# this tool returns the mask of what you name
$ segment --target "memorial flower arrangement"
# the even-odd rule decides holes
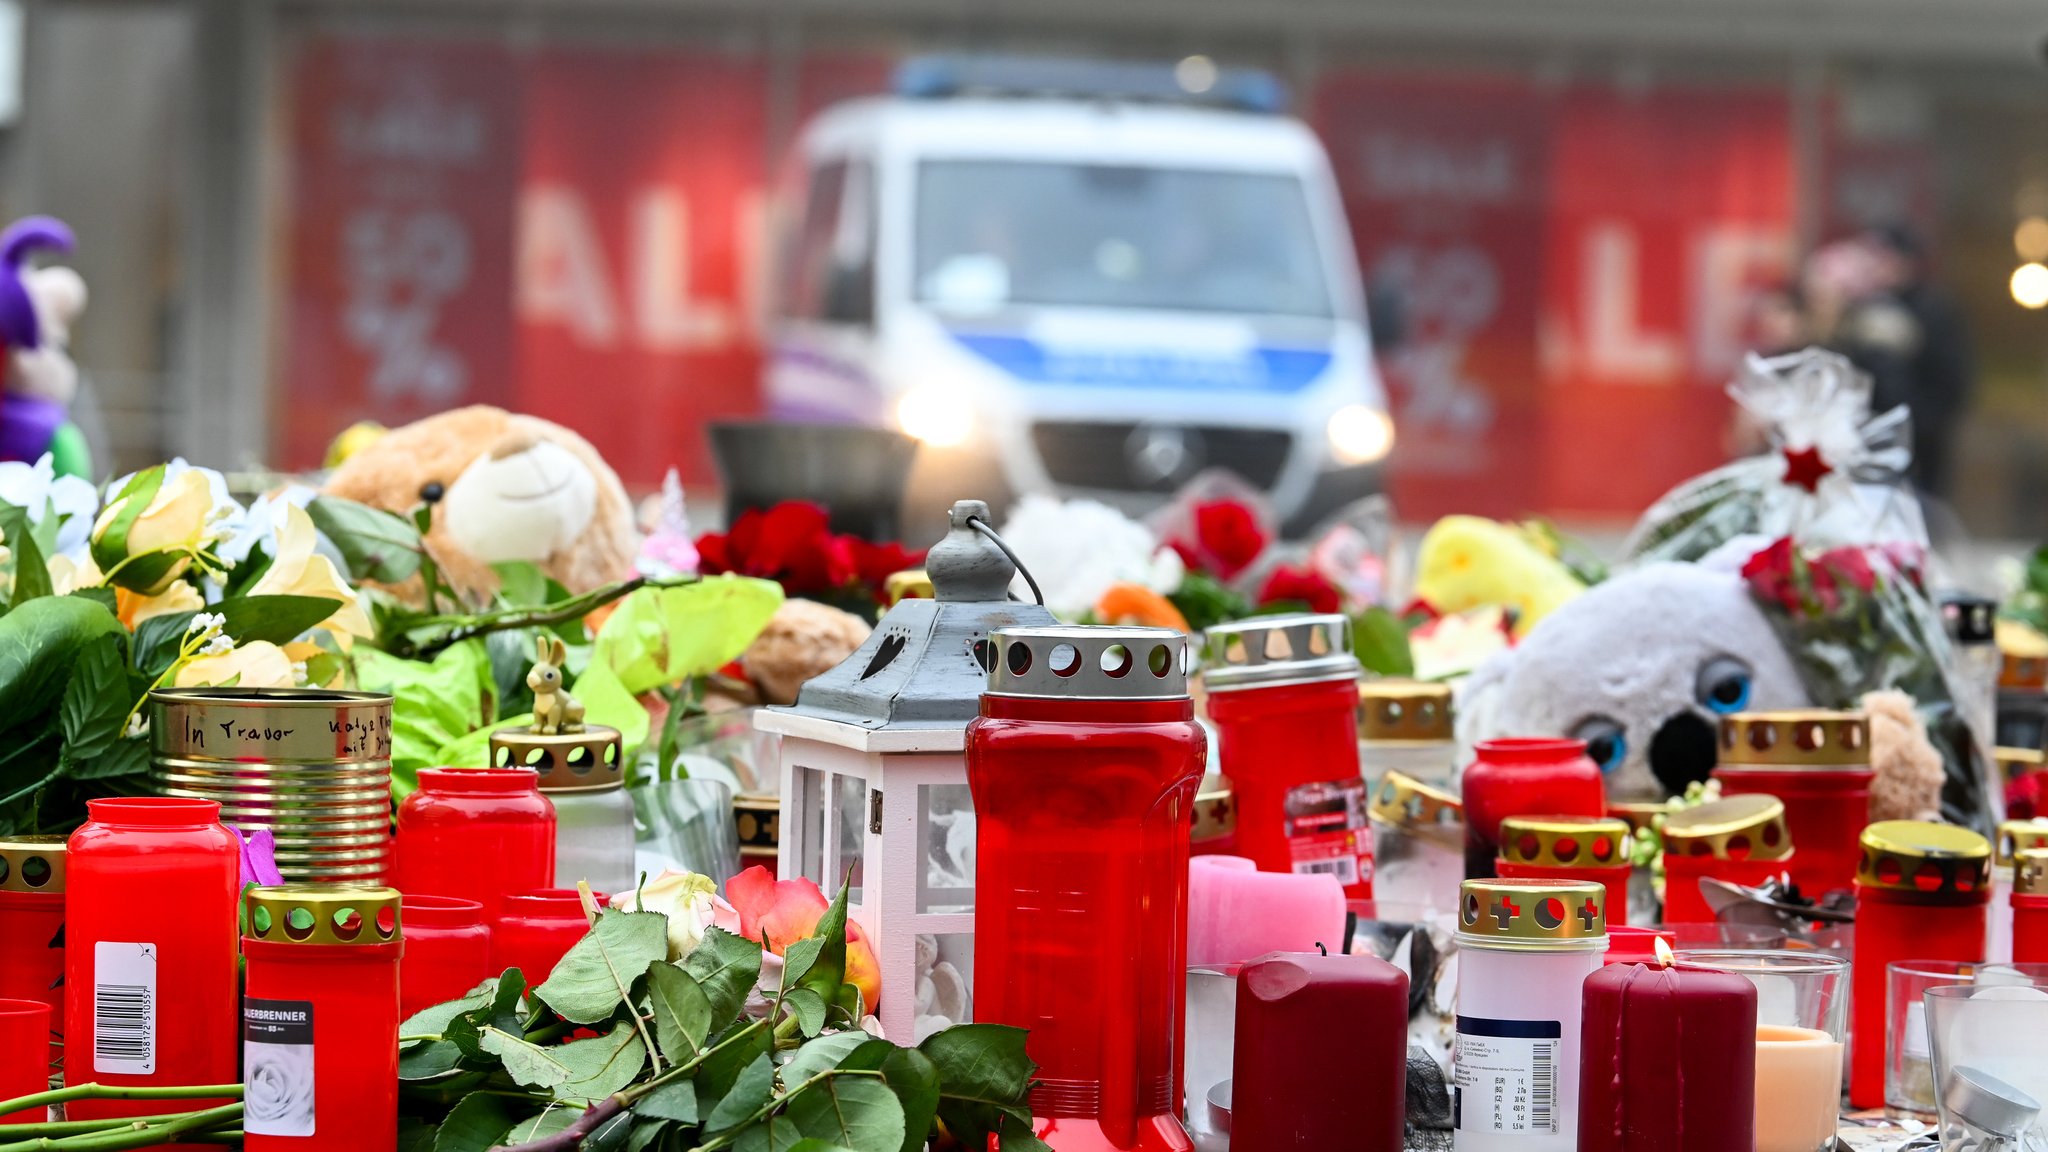
[[[872,618],[877,606],[887,605],[886,582],[892,574],[921,566],[925,552],[907,549],[900,542],[872,542],[855,535],[830,532],[827,510],[817,504],[786,500],[766,510],[751,509],[741,514],[726,533],[702,533],[694,543],[700,571],[707,575],[727,573],[774,580],[788,596],[818,600]]]
[[[729,884],[735,904],[721,907],[708,880],[677,873],[659,878],[610,908],[588,907],[593,927],[537,985],[513,968],[462,999],[423,1010],[400,1026],[401,1146],[467,1152],[503,1147],[522,1152],[583,1148],[778,1149],[910,1152],[925,1148],[1044,1150],[1031,1130],[1027,1094],[1033,1071],[1021,1030],[982,1023],[951,1027],[908,1049],[862,1030],[869,994],[860,975],[864,944],[847,920],[845,891],[829,905],[810,881],[772,882],[756,868]]]

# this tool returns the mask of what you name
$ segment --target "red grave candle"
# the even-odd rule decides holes
[[[61,836],[0,837],[0,998],[42,1001],[50,1006],[47,1058],[53,1068],[61,1061],[64,1001],[64,921],[66,838]]]
[[[427,1007],[458,998],[491,975],[488,926],[483,922],[481,905],[474,900],[425,895],[405,895],[402,900],[405,946],[401,967],[401,1016],[408,1017]]]
[[[1039,1065],[1031,1100],[1036,1134],[1058,1152],[1184,1152],[1192,1146],[1177,1117],[1186,977],[1189,816],[1206,758],[1205,737],[1185,688],[1186,637],[1171,630],[1116,627],[999,628],[990,638],[996,659],[980,714],[967,728],[965,753],[978,827],[975,974],[976,1020],[1028,1028],[1027,1053]]]
[[[1517,815],[1503,820],[1496,876],[1503,878],[1546,879],[1599,882],[1606,888],[1609,929],[1625,922],[1628,883],[1633,872],[1631,831],[1627,822],[1614,817]]]
[[[1275,952],[1247,963],[1238,974],[1232,1095],[1232,1152],[1291,1152],[1341,1148],[1353,1152],[1402,1152],[1404,1133],[1409,977],[1376,957]],[[1332,1021],[1342,1021],[1345,1036],[1343,1060],[1330,1059]]]
[[[591,923],[576,889],[547,889],[505,895],[499,915],[490,928],[488,972],[496,974],[517,966],[529,985],[540,985],[570,948],[590,931]],[[593,892],[593,899],[601,904],[606,897]]]
[[[1666,818],[1663,831],[1666,883],[1663,921],[1673,924],[1704,924],[1716,921],[1700,882],[1709,878],[1754,887],[1789,869],[1795,855],[1783,804],[1774,797],[1749,793],[1673,812]]]
[[[1721,782],[1724,797],[1764,793],[1783,802],[1787,829],[1798,851],[1785,870],[1805,895],[1817,899],[1829,891],[1848,888],[1856,877],[1859,857],[1858,838],[1867,823],[1873,770],[1869,766],[1868,720],[1861,712],[1809,711],[1738,713],[1722,719],[1719,760],[1713,777]]]
[[[399,894],[396,889],[366,886],[292,885],[252,888],[246,896],[246,991],[242,1006],[245,1147],[252,1152],[391,1152],[397,1141],[397,1060],[400,966]]]
[[[1511,816],[1554,815],[1601,817],[1606,814],[1604,787],[1598,765],[1587,756],[1583,740],[1543,738],[1511,738],[1479,742],[1475,747],[1475,760],[1461,776],[1465,822],[1467,879],[1493,876],[1499,851],[1502,822]]]
[[[2013,925],[2013,960],[2018,963],[2048,963],[2048,848],[2023,851],[2015,858],[2015,879],[2011,902]]]
[[[1361,774],[1358,744],[1358,664],[1351,650],[1349,619],[1337,614],[1256,617],[1207,630],[1203,679],[1209,716],[1217,728],[1219,766],[1231,785],[1236,821],[1235,854],[1251,859],[1261,871],[1325,874],[1337,877],[1348,899],[1371,899],[1372,847],[1366,784]]]
[[[1754,1147],[1755,1054],[1757,1010],[1755,986],[1745,976],[1696,966],[1606,965],[1584,981],[1578,1152],[1737,1152]]]
[[[1972,963],[1983,960],[1988,937],[1991,847],[1987,839],[1961,827],[1909,821],[1889,821],[1869,825],[1861,835],[1862,863],[1855,882],[1856,922],[1852,948],[1852,1002],[1854,1015],[1850,1039],[1850,1101],[1856,1108],[1875,1108],[1886,1104],[1888,968],[1901,960],[1942,960]]]
[[[548,888],[554,884],[555,818],[552,803],[538,791],[538,772],[531,768],[430,768],[419,771],[419,788],[400,805],[397,818],[396,885],[405,894],[450,896],[480,902],[487,921],[495,917],[504,894]]]
[[[140,797],[87,801],[89,819],[68,840],[66,885],[66,1072],[69,1082],[130,1086],[183,1086],[237,1082],[237,902],[241,846],[235,834],[218,822],[219,804],[206,800]],[[76,1100],[66,1105],[68,1118],[86,1120],[162,1113],[162,1100]],[[186,1110],[217,1106],[225,1099],[179,1101]]]
[[[0,1101],[43,1093],[50,1085],[50,1068],[45,1055],[51,1030],[51,1007],[41,1000],[0,999]],[[0,1124],[40,1123],[47,1118],[47,1107],[31,1108],[0,1115]]]

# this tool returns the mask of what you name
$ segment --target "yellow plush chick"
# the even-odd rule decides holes
[[[1455,613],[1491,604],[1515,610],[1514,634],[1519,638],[1546,615],[1585,590],[1583,585],[1563,564],[1534,545],[1521,529],[1479,517],[1447,516],[1431,527],[1420,543],[1414,594],[1441,613]]]
[[[358,451],[379,439],[389,430],[376,422],[364,421],[350,426],[337,436],[330,445],[323,466],[330,470],[338,468]]]

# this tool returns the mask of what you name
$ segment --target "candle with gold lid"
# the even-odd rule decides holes
[[[2016,857],[2014,886],[2010,901],[2012,921],[2012,959],[2018,963],[2048,963],[2048,847],[2022,850]]]
[[[1601,883],[1608,893],[1607,918],[1610,926],[1626,924],[1627,885],[1631,872],[1632,839],[1627,822],[1611,817],[1571,816],[1514,816],[1504,821],[1495,872],[1502,877],[1541,877]]]
[[[1452,691],[1444,684],[1397,679],[1368,680],[1359,684],[1359,716],[1358,729],[1361,769],[1368,781],[1377,781],[1385,772],[1394,771],[1444,791],[1455,791],[1457,762]]]
[[[1454,907],[1464,875],[1463,852],[1464,837],[1462,804],[1458,797],[1397,771],[1386,772],[1375,785],[1368,805],[1376,851],[1376,900],[1445,910]]]
[[[1851,1034],[1851,1102],[1860,1109],[1885,1105],[1888,967],[1900,960],[1981,961],[1986,947],[1992,847],[1985,837],[1961,827],[1917,821],[1886,821],[1867,826],[1861,837],[1861,858],[1856,881],[1856,930],[1853,941],[1853,1001],[1856,1019]]]
[[[1191,852],[1195,855],[1231,854],[1235,841],[1235,806],[1229,781],[1220,775],[1205,776],[1192,810]]]
[[[64,990],[62,986],[65,956],[63,935],[66,869],[66,836],[0,837],[0,999],[41,1001],[51,1007],[50,1063],[55,1064],[62,1055],[61,1040],[64,1024]]]
[[[1747,794],[1676,811],[1664,823],[1665,922],[1675,924],[1709,923],[1715,918],[1703,895],[1700,881],[1710,878],[1753,887],[1789,869],[1795,857],[1793,841],[1785,819],[1785,805],[1773,795]]]
[[[1456,1033],[1453,1046],[1454,1146],[1457,1152],[1574,1152],[1577,1146],[1582,984],[1599,967],[1606,947],[1606,890],[1601,884],[1539,879],[1492,878],[1465,880],[1461,886],[1456,938],[1459,948]]]
[[[1989,936],[1986,958],[1993,963],[2013,961],[2013,917],[2016,858],[2019,853],[2038,848],[2048,848],[2048,818],[2038,817],[2030,820],[2008,820],[2001,823],[1993,839],[1992,891]]]
[[[2036,749],[2044,747],[2044,731],[2048,731],[2048,637],[2014,620],[1999,620],[1996,625],[1996,641],[2000,654],[1996,711],[1996,743],[2000,746]]]
[[[1868,821],[1870,787],[1875,775],[1869,764],[1869,719],[1859,711],[1798,710],[1794,711],[1737,713],[1722,719],[1719,761],[1713,776],[1722,782],[1723,797],[1759,793],[1776,797],[1784,804],[1786,825],[1799,854],[1787,870],[1805,895],[1815,898],[1853,883],[1860,852],[1857,839]]]
[[[635,803],[624,787],[624,743],[616,728],[577,721],[573,728],[543,733],[527,725],[506,726],[490,735],[489,763],[495,767],[528,767],[538,771],[537,788],[551,803],[555,816],[555,844],[552,887],[571,888],[582,881],[605,893],[631,890],[635,885]]]

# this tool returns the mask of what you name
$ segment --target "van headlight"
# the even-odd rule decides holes
[[[1394,443],[1395,434],[1391,418],[1383,411],[1363,404],[1354,404],[1340,408],[1329,417],[1326,431],[1332,453],[1339,462],[1348,465],[1364,465],[1378,462],[1388,455]]]
[[[897,424],[904,433],[924,443],[939,447],[951,447],[965,442],[974,430],[974,412],[964,397],[955,392],[933,388],[918,388],[907,393],[898,400],[895,410]]]

